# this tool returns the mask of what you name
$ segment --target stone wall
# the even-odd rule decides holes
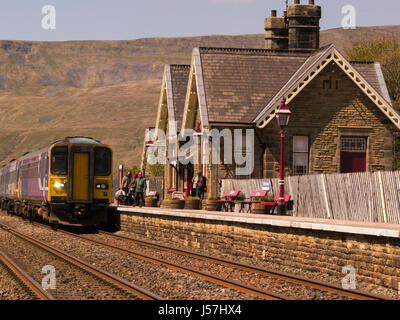
[[[370,285],[384,287],[397,290],[400,279],[400,240],[395,238],[350,234],[346,233],[255,224],[181,217],[143,213],[121,212],[120,218],[121,224],[121,231],[131,232],[134,237],[185,248],[237,260],[242,259],[256,265],[262,265],[266,262],[273,262],[276,267],[285,269],[290,268],[310,274],[330,276],[339,279],[343,279],[342,266],[351,265],[356,269],[356,281]]]

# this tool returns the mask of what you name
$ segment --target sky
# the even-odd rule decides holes
[[[285,0],[1,0],[0,5],[0,39],[15,40],[46,41],[89,40],[126,40],[151,37],[178,37],[189,36],[246,34],[263,33],[263,20],[275,8],[280,16],[285,8]],[[342,8],[347,5],[352,5],[356,11],[356,26],[395,25],[400,24],[400,0],[315,0],[316,4],[321,5],[322,9],[321,30],[340,27],[343,19]],[[52,23],[54,19],[50,20],[48,14],[52,12],[46,10],[42,14],[42,9],[50,4],[55,10],[55,27]],[[308,0],[301,0],[301,3],[308,3]],[[290,5],[294,0],[289,0]]]

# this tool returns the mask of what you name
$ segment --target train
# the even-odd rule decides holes
[[[25,154],[18,159],[14,159],[0,169],[0,208],[8,213],[31,219],[37,219],[54,226],[64,225],[79,226],[99,226],[107,223],[107,211],[112,198],[112,148],[90,137],[75,136],[66,138],[55,142],[48,146],[35,152]]]

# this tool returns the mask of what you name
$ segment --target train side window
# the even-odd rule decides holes
[[[111,171],[111,153],[109,149],[107,148],[100,147],[96,147],[95,149],[94,170],[94,175],[97,176],[106,176],[110,175]]]
[[[68,147],[54,147],[51,152],[51,173],[54,174],[62,175],[66,175],[68,171]]]

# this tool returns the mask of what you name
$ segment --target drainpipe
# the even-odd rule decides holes
[[[264,157],[266,145],[267,144],[263,142],[258,134],[254,123],[253,125],[253,129],[255,132],[256,137],[259,143],[259,147],[262,149],[261,156],[261,174],[262,180],[264,177]]]

